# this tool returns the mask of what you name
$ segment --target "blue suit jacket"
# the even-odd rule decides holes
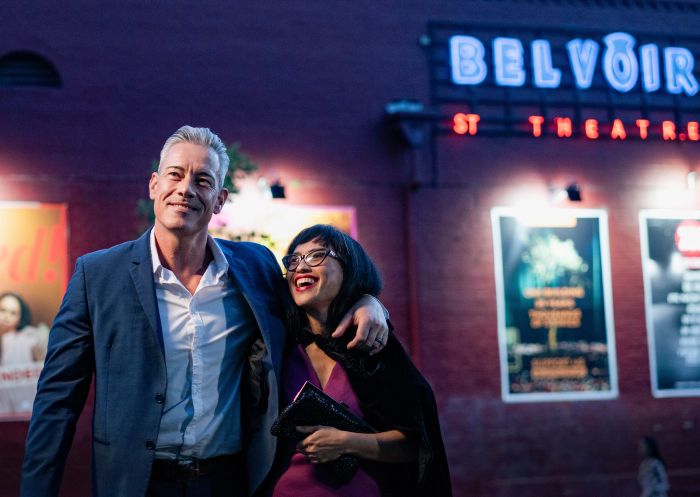
[[[66,459],[73,437],[77,420],[86,400],[94,375],[95,397],[93,420],[93,492],[95,497],[135,497],[144,495],[148,484],[167,384],[162,335],[155,292],[148,231],[137,240],[80,257],[51,330],[47,357],[39,382],[27,439],[22,475],[21,497],[57,496]],[[258,384],[262,378],[264,396],[262,412],[257,413],[252,433],[246,433],[246,452],[249,483],[255,489],[270,469],[274,457],[275,441],[269,434],[269,428],[278,411],[279,372],[286,333],[282,318],[282,280],[278,264],[269,250],[257,244],[216,240],[229,263],[230,273],[238,284],[257,321],[262,341],[258,341]]]

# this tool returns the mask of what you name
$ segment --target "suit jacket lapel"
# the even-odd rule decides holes
[[[268,312],[264,304],[265,299],[261,296],[253,282],[245,262],[239,258],[235,257],[232,251],[226,246],[219,245],[229,264],[229,271],[237,283],[247,302],[251,308],[255,317],[266,345],[270,348],[271,340],[268,319]]]
[[[160,344],[161,352],[163,352],[163,341],[156,298],[154,279],[150,249],[150,236],[151,230],[149,230],[135,241],[132,250],[132,265],[130,269],[131,276],[141,305],[151,327],[151,331],[155,334],[156,340]]]

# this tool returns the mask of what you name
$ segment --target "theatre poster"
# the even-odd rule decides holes
[[[494,208],[492,213],[502,393],[503,400],[507,402],[578,400],[615,398],[618,394],[606,211],[597,209],[549,209],[545,211],[530,211],[526,209]]]
[[[639,213],[645,296],[645,306],[652,392],[655,397],[700,396],[700,212],[644,210]]]
[[[24,202],[0,202],[0,421],[29,419],[37,384],[37,380],[43,366],[50,325],[60,305],[67,282],[67,212],[65,204],[47,204]]]

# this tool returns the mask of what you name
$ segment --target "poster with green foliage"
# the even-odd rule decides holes
[[[498,328],[503,400],[508,402],[598,399],[614,398],[618,395],[610,280],[610,271],[606,212],[602,210],[552,209],[541,212],[494,207],[492,216],[498,312]]]

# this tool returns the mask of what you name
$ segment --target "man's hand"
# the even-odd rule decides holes
[[[297,450],[305,455],[312,464],[317,464],[329,462],[337,459],[345,453],[349,432],[339,430],[333,427],[321,426],[299,426],[295,428],[302,433],[310,433],[310,435],[297,444]]]
[[[356,335],[353,340],[349,342],[347,348],[352,349],[367,350],[372,355],[376,354],[386,346],[388,337],[389,327],[388,329],[386,310],[376,298],[366,294],[351,307],[341,321],[332,335],[333,338],[341,337],[347,330],[351,324],[356,325],[357,329]]]

